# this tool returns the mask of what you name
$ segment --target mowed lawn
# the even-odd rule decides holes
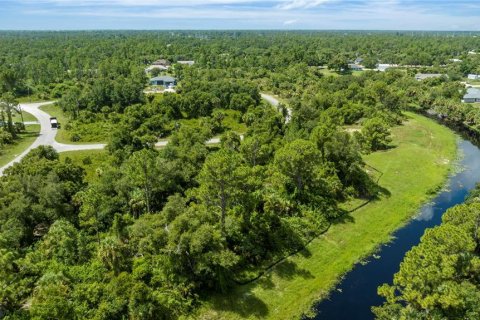
[[[22,111],[22,115],[19,114],[14,114],[13,118],[13,122],[22,122],[22,117],[23,115],[23,121],[28,122],[36,122],[37,120],[33,115],[25,111]]]
[[[384,173],[378,183],[390,192],[390,196],[385,196],[352,213],[349,217],[333,225],[327,233],[312,242],[303,252],[288,259],[259,280],[249,285],[237,286],[228,294],[215,294],[202,302],[202,307],[191,318],[196,319],[298,319],[305,312],[311,309],[315,301],[326,297],[345,272],[349,271],[358,262],[373,252],[380,244],[390,240],[392,232],[406,223],[417,211],[445,182],[456,156],[456,136],[453,132],[429,119],[407,112],[408,122],[392,130],[394,148],[365,156],[366,162]]]
[[[1,167],[7,164],[23,152],[35,141],[39,134],[40,130],[40,125],[25,125],[25,132],[20,133],[18,138],[14,144],[9,145],[5,145],[0,151],[0,167]]]

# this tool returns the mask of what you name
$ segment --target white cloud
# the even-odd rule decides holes
[[[124,7],[135,6],[139,7],[142,6],[166,7],[183,6],[194,6],[217,5],[225,5],[264,2],[259,0],[176,0],[172,1],[160,0],[19,0],[19,2],[29,4],[49,4],[63,6],[126,6]],[[283,0],[265,0],[268,2],[277,3]]]
[[[365,30],[382,29],[399,30],[403,29],[418,30],[426,29],[431,30],[459,29],[479,30],[478,11],[472,8],[469,14],[457,15],[441,10],[441,6],[426,5],[422,2],[417,2],[398,0],[14,0],[21,5],[21,11],[16,13],[26,20],[38,17],[46,21],[52,21],[51,25],[55,25],[56,21],[66,21],[63,25],[68,25],[68,19],[78,17],[93,21],[92,25],[100,28],[110,20],[114,28],[127,28],[131,27],[140,28],[167,28],[165,24],[151,23],[159,20],[168,21],[168,28],[226,28],[287,29],[291,28],[314,29],[361,29]],[[12,28],[9,23],[0,20],[0,27]],[[456,7],[465,8],[469,6],[465,5]],[[323,7],[318,11],[316,7]]]
[[[288,20],[284,21],[284,23],[282,24],[287,25],[291,25],[296,23],[299,21],[296,19],[291,19],[293,20]]]
[[[279,7],[278,8],[286,10],[297,9],[306,9],[316,7],[329,2],[332,2],[332,0],[290,0],[277,6]]]

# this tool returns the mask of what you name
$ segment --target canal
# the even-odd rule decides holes
[[[377,294],[377,288],[384,283],[392,284],[394,274],[399,271],[399,267],[405,255],[411,248],[419,243],[421,237],[426,229],[439,225],[443,214],[446,210],[465,201],[466,196],[480,180],[480,149],[468,141],[461,138],[458,146],[459,152],[462,156],[459,165],[460,169],[453,173],[447,182],[447,187],[441,192],[429,203],[424,205],[417,216],[403,228],[394,233],[394,240],[388,244],[382,246],[379,251],[367,259],[367,263],[357,264],[352,271],[346,274],[344,278],[328,298],[318,303],[314,308],[317,313],[316,319],[332,319],[365,320],[375,318],[370,307],[382,305],[383,301]]]

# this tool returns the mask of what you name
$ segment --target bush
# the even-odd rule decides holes
[[[82,159],[82,163],[85,165],[89,165],[92,164],[92,161],[90,156],[86,156],[86,157]]]
[[[4,128],[0,128],[0,145],[9,144],[13,143],[13,137],[11,133],[7,132]]]
[[[71,137],[71,141],[73,142],[77,142],[81,140],[81,136],[78,134],[73,134]]]
[[[14,124],[15,132],[17,132],[17,133],[21,132],[25,130],[25,126],[24,123],[20,122],[15,122]]]

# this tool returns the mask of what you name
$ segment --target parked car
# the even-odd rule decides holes
[[[51,128],[55,129],[58,128],[59,128],[59,125],[58,121],[56,117],[51,117],[50,120]]]

